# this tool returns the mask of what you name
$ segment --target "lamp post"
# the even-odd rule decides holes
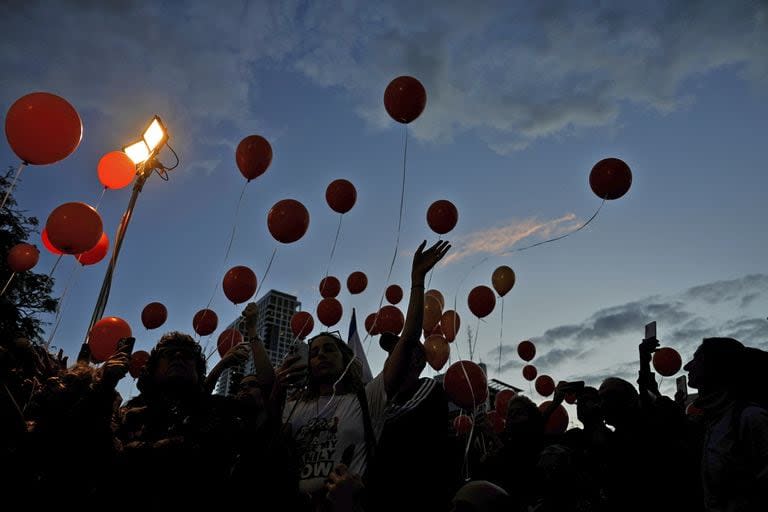
[[[137,167],[137,178],[126,210],[121,219],[113,246],[113,250],[101,288],[78,360],[87,359],[89,354],[87,343],[91,330],[96,322],[101,319],[106,308],[111,288],[112,279],[124,238],[134,210],[138,196],[142,190],[146,181],[155,170],[168,170],[165,166],[157,160],[157,154],[167,142],[169,137],[166,129],[158,115],[154,117],[140,139],[122,149]]]

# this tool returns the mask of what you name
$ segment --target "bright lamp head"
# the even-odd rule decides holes
[[[148,146],[143,139],[136,142],[123,148],[123,152],[137,165],[143,162],[149,158],[150,151]]]
[[[158,116],[155,115],[149,126],[145,131],[143,135],[143,140],[146,144],[151,154],[153,152],[168,140],[168,135],[164,125]]]

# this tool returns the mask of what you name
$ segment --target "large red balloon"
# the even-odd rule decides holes
[[[229,300],[235,304],[239,304],[247,301],[255,294],[257,286],[257,279],[255,273],[249,268],[245,266],[235,266],[228,270],[223,279],[223,289],[226,296]]]
[[[122,319],[117,317],[105,317],[95,323],[90,332],[88,343],[93,360],[97,362],[103,362],[113,355],[117,350],[118,341],[123,338],[132,336],[130,325]]]
[[[81,254],[77,255],[77,261],[84,266],[96,264],[102,260],[106,256],[109,251],[109,239],[105,232],[104,232],[96,245],[91,249]]]
[[[597,162],[590,172],[589,181],[592,190],[599,198],[609,200],[617,199],[623,196],[630,188],[632,181],[632,174],[628,165],[622,160],[615,158],[607,158]]]
[[[442,315],[440,323],[442,332],[448,342],[453,342],[460,329],[460,316],[455,310],[447,310]]]
[[[193,318],[193,328],[198,335],[203,336],[210,335],[216,330],[218,323],[218,318],[215,312],[209,309],[202,309],[195,314]]]
[[[398,304],[402,300],[403,296],[403,291],[401,287],[397,285],[390,285],[386,290],[385,295],[388,302],[393,305]]]
[[[343,309],[341,304],[336,298],[324,298],[319,303],[316,311],[318,320],[325,326],[330,327],[337,324],[340,320],[343,313]]]
[[[369,335],[374,336],[372,335],[377,335],[381,333],[380,328],[380,324],[376,313],[370,313],[366,318],[364,324],[365,324],[365,328]]]
[[[357,271],[350,274],[347,279],[347,288],[351,294],[357,294],[361,293],[366,289],[368,282],[367,276],[362,271]]]
[[[113,151],[104,155],[100,160],[97,167],[97,172],[99,180],[105,188],[114,189],[119,189],[127,186],[132,182],[136,174],[136,167],[134,162],[122,151]]]
[[[54,255],[58,256],[64,254],[64,253],[58,250],[51,242],[48,236],[46,229],[43,229],[41,236],[42,242],[46,249]]]
[[[507,416],[509,402],[512,398],[516,396],[515,391],[510,389],[504,389],[497,393],[494,401],[495,409],[498,411],[502,418],[506,418]]]
[[[314,320],[311,314],[305,311],[301,311],[295,313],[291,319],[291,329],[294,336],[298,338],[304,338],[311,333],[314,328]]]
[[[528,340],[524,340],[518,344],[517,351],[521,359],[527,362],[532,360],[535,356],[536,352],[535,346],[532,342]]]
[[[415,78],[410,76],[399,76],[390,82],[385,91],[384,96],[384,105],[387,112],[395,121],[406,124],[411,122],[420,116],[426,105],[426,91],[422,84]]]
[[[78,254],[91,250],[99,241],[103,233],[103,226],[101,218],[97,211],[91,206],[81,202],[69,202],[59,206],[52,211],[47,220],[45,229],[50,240],[54,247],[66,254]]]
[[[161,303],[157,302],[153,302],[146,305],[142,311],[141,316],[141,320],[145,328],[151,330],[159,327],[163,325],[167,318],[167,308]]]
[[[385,333],[400,334],[404,326],[404,317],[402,311],[395,306],[387,305],[380,309],[376,323],[376,327],[380,333]]]
[[[537,370],[535,366],[531,365],[527,365],[523,367],[522,372],[524,378],[528,381],[533,381],[537,376]]]
[[[332,276],[327,276],[320,281],[319,288],[320,293],[323,298],[332,298],[337,297],[340,292],[341,288],[340,281],[336,277]]]
[[[356,201],[357,193],[353,184],[347,180],[343,179],[337,179],[330,183],[326,190],[326,200],[331,209],[342,214],[346,213],[352,209]]]
[[[453,419],[453,427],[457,434],[468,434],[472,430],[473,424],[471,417],[462,414]]]
[[[5,130],[8,141],[15,154],[24,162],[35,165],[44,165],[57,162],[67,157],[76,150],[82,138],[82,122],[75,108],[64,99],[53,94],[42,92],[35,92],[22,97],[11,106],[6,117]]]
[[[427,212],[427,222],[430,228],[437,234],[445,234],[451,231],[456,225],[458,221],[458,210],[450,201],[444,200],[438,200],[431,204]]]
[[[133,353],[131,356],[129,363],[129,371],[130,375],[134,378],[139,378],[142,370],[146,365],[148,361],[149,357],[149,353],[145,351],[141,350]]]
[[[217,347],[220,357],[222,357],[232,348],[243,341],[243,335],[236,329],[225,329],[219,336],[217,342]]]
[[[468,307],[473,314],[479,318],[483,318],[488,315],[494,310],[496,302],[495,294],[488,286],[480,285],[471,290],[468,296]]]
[[[236,150],[236,163],[242,175],[249,181],[256,178],[264,173],[268,168],[272,160],[272,148],[268,141],[264,138],[258,135],[250,135],[241,140]]]
[[[474,362],[463,360],[452,364],[445,373],[444,384],[445,390],[452,402],[464,409],[471,410],[486,401],[488,394],[487,379],[485,374],[481,368]]]
[[[675,349],[668,347],[664,347],[659,349],[654,353],[652,361],[654,367],[659,374],[665,377],[673,376],[679,371],[682,365],[682,360],[680,355]]]
[[[37,263],[39,259],[39,250],[33,245],[23,243],[19,243],[11,248],[7,257],[7,263],[10,269],[14,272],[24,272],[33,268]]]
[[[564,406],[561,404],[557,406],[548,419],[545,425],[545,432],[551,435],[555,435],[565,433],[569,424],[569,416],[567,411]],[[543,413],[549,407],[552,402],[548,400],[539,405],[539,410]]]
[[[536,378],[535,384],[535,388],[538,393],[543,396],[546,397],[550,396],[554,392],[555,386],[554,380],[550,376],[546,375],[542,375]]]
[[[424,343],[424,350],[427,361],[432,368],[437,371],[440,371],[448,361],[450,353],[450,346],[443,336],[437,335],[432,335],[427,338]]]
[[[296,241],[303,237],[308,228],[310,219],[309,213],[303,204],[293,199],[286,199],[276,202],[268,213],[267,222],[270,233],[278,242],[285,243],[291,243]]]

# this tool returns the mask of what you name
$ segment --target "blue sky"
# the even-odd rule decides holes
[[[392,282],[406,286],[411,252],[422,239],[437,240],[425,224],[425,211],[433,200],[449,199],[459,208],[459,225],[447,237],[464,257],[438,267],[431,283],[459,305],[464,325],[478,326],[466,307],[466,293],[477,284],[489,284],[493,268],[506,263],[516,271],[518,283],[505,299],[504,344],[512,347],[527,337],[539,343],[539,369],[558,379],[631,373],[645,320],[658,319],[659,334],[687,358],[704,335],[739,334],[746,343],[765,346],[768,336],[768,234],[764,228],[768,179],[763,152],[768,121],[768,6],[763,2],[687,2],[669,6],[664,2],[607,6],[597,2],[550,2],[536,9],[524,2],[385,2],[377,6],[350,0],[343,2],[239,2],[217,7],[204,2],[81,2],[75,7],[6,1],[2,22],[0,112],[28,91],[45,90],[67,97],[84,119],[84,138],[78,150],[62,163],[25,170],[16,193],[19,204],[43,221],[54,207],[69,200],[95,203],[101,191],[95,168],[100,156],[134,139],[154,113],[165,119],[182,162],[168,184],[153,177],[143,191],[124,245],[106,313],[124,318],[133,326],[138,348],[149,349],[160,334],[142,329],[139,313],[145,304],[159,299],[170,311],[164,330],[190,331],[192,315],[206,304],[216,283],[213,306],[224,324],[236,315],[220,289],[225,249],[243,180],[234,163],[234,148],[245,135],[262,134],[273,144],[274,160],[268,172],[247,186],[228,265],[249,265],[261,280],[275,243],[266,230],[266,211],[278,200],[289,197],[304,202],[311,214],[310,232],[295,245],[281,245],[264,287],[297,294],[307,310],[313,310],[339,217],[325,205],[324,188],[335,178],[348,178],[358,189],[358,205],[344,217],[340,244],[329,270],[343,281],[352,270],[368,274],[369,288],[357,297],[342,291],[345,314],[339,326],[346,333],[352,306],[362,319],[378,305],[395,243],[404,128],[387,117],[382,104],[383,91],[390,79],[408,73],[423,81],[429,97],[424,115],[410,126],[404,228]],[[607,204],[589,228],[559,242],[506,257],[494,256],[472,270],[487,254],[478,243],[493,229],[512,249],[521,227],[543,225],[572,213],[578,221],[550,224],[558,233],[589,217],[600,204],[587,185],[591,165],[608,155],[624,159],[633,169],[633,187],[625,197]],[[54,344],[74,355],[84,335],[106,265],[85,268],[70,289]],[[500,323],[499,307],[481,325],[477,353],[496,371]],[[99,209],[112,237],[131,192],[108,191]],[[518,360],[505,354],[501,379],[522,386]],[[55,273],[60,294],[74,262],[68,260]],[[381,368],[383,354],[374,342],[369,355],[373,369]],[[6,143],[0,145],[3,165],[17,164]],[[45,253],[37,271],[48,272],[55,259]],[[451,356],[468,355],[464,335]],[[533,235],[517,245],[540,241]]]

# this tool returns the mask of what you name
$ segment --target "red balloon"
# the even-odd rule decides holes
[[[53,94],[42,92],[36,92],[21,97],[10,108],[6,117],[5,130],[8,141],[15,154],[24,162],[35,165],[43,165],[55,163],[67,157],[76,150],[82,138],[82,122],[75,108],[64,99]]]
[[[460,329],[460,316],[455,310],[447,310],[442,315],[440,323],[442,332],[448,342],[453,342]]]
[[[202,309],[195,314],[193,318],[193,328],[196,333],[201,336],[209,335],[216,330],[218,323],[218,318],[215,312],[209,309]]]
[[[7,257],[7,263],[10,269],[14,272],[24,272],[33,268],[37,263],[39,259],[39,250],[33,245],[23,243],[19,243],[11,248]]]
[[[343,311],[341,303],[336,298],[324,298],[319,303],[316,311],[318,320],[324,325],[328,327],[332,326],[338,323],[342,317]]]
[[[369,335],[371,336],[380,334],[380,324],[377,318],[377,313],[370,313],[366,318],[364,324],[365,324],[365,328]]]
[[[450,346],[443,336],[437,335],[432,335],[427,338],[424,343],[424,350],[427,361],[432,368],[437,371],[441,370],[448,361],[450,353]]]
[[[47,220],[45,229],[51,242],[54,247],[66,254],[78,254],[91,250],[99,241],[103,233],[103,226],[101,218],[97,211],[91,206],[81,202],[72,202],[62,204],[53,210]]]
[[[402,312],[396,306],[386,305],[380,309],[376,326],[380,333],[385,333],[400,334],[403,328],[405,320]]]
[[[131,356],[129,363],[129,371],[130,375],[134,378],[139,378],[142,370],[146,365],[148,361],[150,354],[145,351],[141,350],[133,353]]]
[[[235,304],[239,304],[247,301],[255,294],[257,286],[257,279],[255,273],[249,268],[245,266],[234,266],[225,275],[223,279],[223,289],[226,296],[229,300]]]
[[[464,409],[473,410],[479,405],[486,401],[488,394],[487,379],[485,374],[479,365],[471,361],[462,360],[452,364],[446,372],[444,380],[444,385],[446,393],[453,403]]]
[[[161,303],[157,302],[153,302],[146,305],[142,311],[141,316],[141,320],[145,328],[151,330],[159,327],[163,325],[167,318],[167,308]]]
[[[483,318],[490,314],[495,309],[496,299],[494,292],[487,286],[482,285],[474,288],[468,295],[468,307],[473,314],[479,318]]]
[[[442,294],[439,290],[433,289],[429,289],[425,294],[425,303],[427,297],[432,297],[439,303],[439,307],[441,311],[445,306],[445,302],[444,298]]]
[[[326,190],[326,200],[331,209],[342,214],[346,213],[352,209],[356,201],[357,193],[353,184],[347,180],[343,179],[337,179],[330,183]]]
[[[546,397],[550,396],[554,392],[555,386],[554,380],[550,376],[546,375],[541,375],[536,379],[535,384],[535,388],[538,393],[543,396]]]
[[[508,389],[504,389],[497,393],[494,402],[495,408],[504,420],[507,416],[509,402],[512,398],[516,396],[515,391]]]
[[[453,419],[453,427],[457,434],[468,434],[472,430],[473,424],[471,417],[462,414]]]
[[[133,180],[136,174],[136,165],[123,151],[112,151],[103,156],[98,163],[97,170],[98,177],[103,186],[110,189],[120,189],[130,184]]]
[[[450,232],[456,225],[458,221],[458,211],[451,201],[443,200],[438,200],[431,204],[427,212],[427,223],[434,232],[441,235]]]
[[[403,291],[401,287],[397,285],[390,285],[386,290],[385,295],[388,302],[393,305],[398,304],[402,300],[403,296]]]
[[[367,277],[364,272],[357,271],[350,274],[347,279],[347,288],[351,294],[358,294],[363,292],[366,288],[368,283]]]
[[[80,254],[76,258],[79,263],[84,266],[96,264],[102,260],[106,256],[109,251],[109,239],[105,232],[102,235],[98,242],[92,249]]]
[[[498,434],[504,431],[505,425],[505,418],[499,412],[495,410],[491,410],[485,415],[488,421],[492,428],[493,432]]]
[[[573,405],[577,403],[577,397],[576,393],[572,392],[569,392],[565,394],[564,400],[569,404]]]
[[[279,242],[288,244],[296,241],[303,237],[309,226],[310,217],[309,213],[302,203],[292,199],[285,199],[275,203],[268,213],[267,222],[270,234]]]
[[[675,349],[668,347],[664,347],[657,350],[654,354],[652,359],[655,370],[662,376],[667,377],[675,375],[680,369],[682,365],[682,360],[680,355]]]
[[[622,197],[630,188],[632,181],[632,174],[628,165],[622,160],[615,158],[607,158],[598,162],[592,169],[590,173],[589,180],[590,186],[593,192],[601,199],[612,200]]]
[[[535,357],[536,351],[535,346],[530,340],[526,340],[519,343],[517,349],[518,354],[522,360],[526,361],[530,361]]]
[[[232,348],[243,341],[243,335],[236,329],[225,329],[219,336],[217,342],[217,350],[221,358]]]
[[[295,338],[304,338],[311,333],[314,328],[314,321],[312,315],[305,311],[301,311],[295,313],[291,319],[291,329]]]
[[[340,292],[341,288],[340,281],[336,277],[332,276],[327,276],[321,280],[319,287],[320,294],[324,298],[333,298],[338,296]]]
[[[51,242],[48,236],[46,228],[42,230],[41,236],[42,242],[46,249],[54,255],[58,256],[64,254],[64,253],[58,250]]]
[[[390,82],[385,91],[384,96],[384,106],[389,115],[396,121],[404,124],[408,124],[420,116],[426,105],[426,91],[422,84],[415,78],[410,76],[399,76]]]
[[[88,343],[93,360],[97,362],[101,362],[105,361],[114,354],[117,350],[118,341],[123,338],[132,336],[130,325],[122,319],[117,317],[105,317],[96,322],[90,331]]]
[[[266,139],[258,135],[250,135],[241,140],[236,150],[236,163],[242,175],[249,181],[256,178],[261,175],[267,170],[271,163],[273,154],[271,146]]]
[[[531,365],[527,365],[523,367],[522,372],[524,378],[529,381],[533,381],[537,376],[537,370],[535,366]]]
[[[567,430],[569,422],[569,416],[567,411],[561,403],[552,413],[545,424],[545,431],[547,434],[554,435],[563,434]],[[549,407],[552,402],[548,400],[539,405],[539,409],[542,413]]]

